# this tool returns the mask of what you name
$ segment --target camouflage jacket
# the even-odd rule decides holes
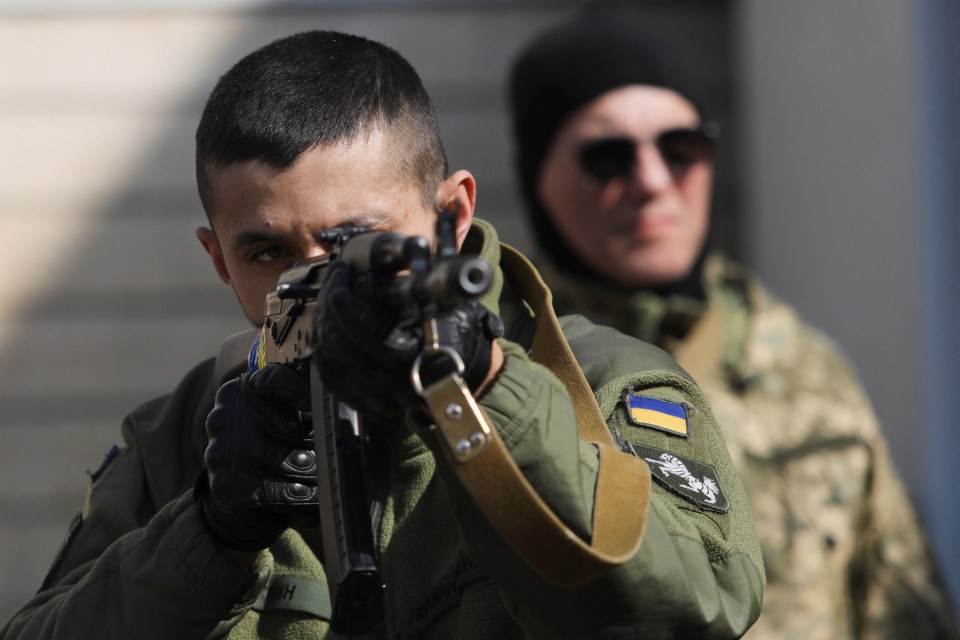
[[[451,466],[430,448],[434,432],[403,422],[379,425],[370,442],[382,448],[370,470],[380,514],[375,523],[380,570],[385,582],[386,627],[382,637],[436,640],[476,640],[524,638],[731,638],[740,636],[760,612],[764,580],[760,552],[747,501],[704,395],[664,351],[578,317],[560,324],[613,434],[625,450],[651,461],[654,479],[648,509],[638,495],[623,496],[622,508],[646,508],[646,528],[639,550],[614,569],[580,588],[561,588],[529,570],[490,525],[466,490],[452,477]],[[124,444],[94,475],[87,501],[42,589],[0,632],[0,639],[226,639],[233,640],[335,638],[328,625],[330,607],[317,532],[288,530],[269,548],[242,564],[215,541],[204,526],[192,494],[206,444],[205,420],[222,376],[210,358],[188,374],[174,392],[138,407],[123,425]],[[533,320],[504,269],[495,269],[494,287],[482,301],[504,319],[506,363],[495,382],[479,401],[530,485],[565,523],[586,538],[590,532],[598,465],[596,448],[578,438],[574,407],[564,386],[551,372],[527,358]],[[657,425],[678,422],[654,415],[637,424],[627,406],[635,403],[685,409],[680,422],[688,437],[663,432]],[[466,242],[493,265],[500,265],[500,247],[492,228],[479,222]]]
[[[737,264],[715,254],[708,259],[705,274],[706,303],[684,299],[664,299],[647,292],[627,294],[559,274],[547,266],[544,275],[553,290],[558,313],[579,313],[666,348],[694,376],[708,397],[751,502],[769,582],[761,616],[746,638],[804,640],[957,638],[948,604],[916,515],[893,466],[872,408],[849,363],[829,339],[803,322],[791,308],[775,298]]]

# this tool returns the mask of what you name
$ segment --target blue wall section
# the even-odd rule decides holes
[[[930,495],[926,496],[924,518],[952,594],[955,612],[960,612],[960,551],[956,536],[960,528],[960,499],[956,493],[960,482],[960,429],[957,424],[960,410],[960,249],[960,70],[960,3],[928,0],[915,5],[918,12],[918,81],[921,148],[920,176],[925,248],[923,307],[929,416],[927,485]]]

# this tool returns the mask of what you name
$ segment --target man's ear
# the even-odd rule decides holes
[[[195,232],[197,238],[210,257],[217,273],[220,279],[226,284],[230,285],[232,284],[219,243],[212,229],[205,227],[198,227]]]
[[[476,196],[476,181],[470,172],[465,170],[457,170],[441,184],[437,190],[436,205],[438,210],[446,210],[455,200],[457,204],[456,209],[457,213],[456,228],[457,248],[460,249],[472,223],[475,208]]]

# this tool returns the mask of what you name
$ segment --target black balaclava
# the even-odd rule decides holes
[[[575,111],[606,92],[625,85],[638,84],[657,86],[675,91],[689,101],[706,121],[698,89],[688,66],[677,50],[650,30],[633,14],[610,8],[585,10],[571,19],[543,32],[523,50],[515,61],[510,76],[510,91],[516,157],[522,193],[538,244],[557,266],[576,274],[598,277],[573,251],[559,233],[537,197],[537,184],[542,163],[558,130]],[[700,278],[705,250],[700,255],[690,273],[680,281],[662,288],[663,294],[678,293],[703,298]]]

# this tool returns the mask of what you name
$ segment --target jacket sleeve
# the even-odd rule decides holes
[[[86,514],[69,537],[59,562],[58,578],[44,588],[11,619],[0,633],[0,639],[28,638],[34,640],[65,638],[213,638],[222,636],[253,603],[268,578],[270,568],[263,558],[252,567],[241,567],[222,554],[204,528],[190,492],[169,503],[141,527],[132,528],[133,510],[119,508],[136,500],[137,473],[134,453],[124,449],[93,485],[88,495]]]
[[[64,638],[220,638],[250,608],[269,577],[273,560],[269,552],[262,552],[252,564],[240,564],[227,557],[205,529],[191,492],[175,474],[177,455],[138,438],[135,413],[126,419],[123,430],[126,443],[95,476],[82,511],[75,521],[42,589],[0,630],[0,638],[41,640]],[[174,480],[166,482],[152,476],[159,470],[146,465],[141,453],[148,449]],[[171,402],[154,405],[170,419]],[[166,483],[169,488],[158,492],[158,487]]]
[[[750,510],[713,417],[697,386],[679,371],[652,369],[622,374],[615,365],[587,373],[610,429],[622,448],[643,458],[655,458],[665,452],[701,474],[706,473],[718,488],[712,497],[721,508],[711,508],[709,495],[685,497],[675,482],[661,482],[656,472],[644,539],[635,557],[595,581],[577,589],[563,589],[534,574],[501,540],[463,492],[454,487],[463,535],[473,557],[499,581],[505,598],[530,637],[547,638],[724,638],[739,637],[759,615],[765,579]],[[481,402],[527,480],[565,523],[584,538],[589,536],[597,462],[596,448],[578,439],[573,408],[565,389],[552,373],[530,361],[518,346],[505,344],[505,368]],[[630,393],[687,407],[688,438],[630,423],[623,399]],[[624,337],[627,342],[611,348],[640,344]]]

